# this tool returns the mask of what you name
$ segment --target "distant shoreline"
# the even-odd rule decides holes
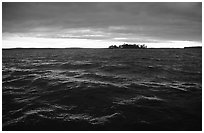
[[[111,50],[110,48],[2,48],[2,50],[13,50],[16,49],[16,50],[21,50],[21,49],[24,50],[24,49],[33,50],[33,49],[108,49]],[[184,48],[145,48],[145,49],[143,49],[144,51],[145,49],[199,49],[202,48],[202,46],[196,46],[196,47],[184,47]],[[120,49],[116,49],[116,50],[120,50]],[[125,50],[125,49],[121,49],[121,50]],[[133,50],[137,50],[137,49],[133,49]],[[112,50],[115,50],[115,49],[112,49]],[[128,49],[131,50],[131,49]],[[127,49],[126,50],[127,50]]]
[[[184,47],[184,49],[193,49],[202,48],[202,46],[194,46],[190,47]]]

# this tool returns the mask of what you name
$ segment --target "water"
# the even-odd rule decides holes
[[[2,94],[3,98],[2,103],[2,122],[3,130],[201,130],[202,125],[202,53],[201,49],[139,49],[135,50],[115,49],[15,49],[11,50],[2,50],[3,59],[2,68]]]

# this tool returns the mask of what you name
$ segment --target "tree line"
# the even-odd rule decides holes
[[[113,45],[109,46],[109,49],[144,49],[148,47],[144,44],[140,45],[141,44],[128,44],[124,43],[123,45],[118,45],[120,46]]]

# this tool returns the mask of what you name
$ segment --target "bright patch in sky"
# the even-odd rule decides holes
[[[99,40],[81,39],[70,39],[64,38],[66,39],[61,39],[51,38],[53,39],[47,38],[43,38],[25,37],[12,37],[7,40],[3,40],[3,48],[12,48],[16,47],[23,48],[68,48],[72,47],[89,48],[108,48],[108,46],[113,45],[120,45],[124,43],[123,41],[109,41]],[[171,42],[159,43],[144,43],[150,48],[182,48],[188,46],[202,46],[202,43],[197,42],[185,41],[169,41]],[[124,39],[120,38],[121,39],[123,40]]]

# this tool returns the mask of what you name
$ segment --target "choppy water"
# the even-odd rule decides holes
[[[13,50],[3,50],[2,77],[2,93],[3,97],[2,104],[2,116],[3,130],[201,130],[202,116],[202,53],[201,49],[143,49],[134,50],[116,49],[19,49]]]

